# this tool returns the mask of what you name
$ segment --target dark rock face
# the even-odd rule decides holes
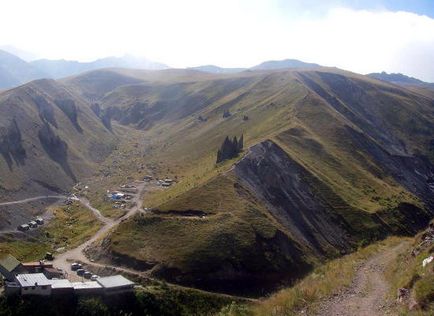
[[[318,255],[325,255],[328,249],[348,250],[350,242],[346,227],[346,223],[342,217],[330,210],[327,204],[314,190],[307,178],[311,176],[308,171],[292,159],[279,147],[271,141],[266,141],[251,148],[249,154],[237,164],[234,170],[239,179],[253,192],[267,204],[272,215],[289,231],[291,235],[298,243],[307,247]]]
[[[382,169],[384,173],[393,177],[394,179],[408,190],[423,200],[430,210],[434,213],[434,190],[427,185],[430,178],[434,177],[434,167],[426,156],[415,156],[390,154],[376,143],[361,133],[354,131],[353,129],[347,128],[347,134],[356,145],[359,148],[368,153],[374,160],[378,166]]]
[[[387,173],[394,177],[397,181],[424,201],[427,209],[421,209],[413,204],[401,203],[394,209],[390,209],[371,214],[360,210],[355,209],[348,205],[323,183],[302,166],[286,154],[281,148],[271,141],[266,141],[252,147],[247,155],[235,166],[234,171],[242,183],[259,197],[267,204],[271,214],[284,226],[296,242],[310,250],[318,256],[329,256],[336,252],[346,252],[362,241],[379,239],[391,234],[401,234],[410,235],[415,233],[426,225],[434,213],[432,189],[429,185],[429,180],[432,175],[432,167],[427,159],[416,157],[400,157],[391,155],[374,146],[370,146],[370,153],[376,158]]]
[[[42,146],[45,151],[51,159],[59,164],[67,175],[76,182],[76,178],[71,169],[68,163],[68,147],[67,143],[62,140],[59,136],[54,133],[49,124],[45,124],[39,131],[38,136]]]
[[[21,132],[19,128],[15,119],[11,123],[7,128],[0,128],[0,153],[3,157],[8,165],[9,169],[12,169],[13,161],[18,165],[24,165],[26,157],[26,152],[23,146]]]

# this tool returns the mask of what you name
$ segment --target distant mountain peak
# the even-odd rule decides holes
[[[35,79],[44,77],[45,73],[18,57],[4,50],[0,50],[0,88],[10,88],[30,81]]]
[[[380,73],[371,73],[366,76],[368,76],[372,78],[388,82],[400,84],[425,84],[427,83],[423,81],[416,78],[405,75],[401,73],[388,73],[384,71]]]
[[[201,65],[203,66],[190,67],[186,69],[190,69],[204,72],[211,73],[235,73],[240,72],[246,70],[246,68],[227,68],[221,67],[214,65]]]
[[[250,69],[255,70],[271,70],[275,69],[296,68],[311,68],[322,67],[318,64],[313,63],[309,63],[294,59],[285,59],[283,60],[274,60],[262,62],[261,64],[255,66],[250,68]]]

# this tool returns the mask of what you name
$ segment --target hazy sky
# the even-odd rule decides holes
[[[400,72],[434,82],[434,0],[419,1],[387,0],[380,1],[362,0],[332,1],[310,0],[218,0],[214,1],[198,0],[177,1],[159,0],[147,1],[141,0],[70,0],[2,0],[0,4],[0,45],[10,45],[32,53],[41,58],[90,60],[111,55],[122,55],[128,53],[162,62],[174,67],[181,67],[211,64],[227,67],[249,67],[266,60],[292,58],[346,69],[362,73],[378,71]]]

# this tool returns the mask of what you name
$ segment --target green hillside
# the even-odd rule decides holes
[[[92,173],[95,164],[102,161],[115,148],[117,141],[116,136],[105,128],[98,117],[93,113],[88,103],[68,90],[62,85],[52,80],[38,80],[0,94],[0,105],[3,113],[0,119],[0,184],[2,199],[6,200],[12,196],[25,196],[56,191],[68,191],[76,182]]]
[[[144,207],[152,209],[121,223],[102,243],[103,247],[94,246],[95,256],[148,270],[150,275],[173,282],[216,291],[256,296],[297,279],[325,260],[351,252],[361,246],[390,235],[411,235],[424,227],[433,214],[434,101],[430,95],[341,70],[319,67],[308,70],[280,70],[214,74],[191,70],[144,71],[140,70],[110,69],[94,71],[59,81],[41,80],[1,93],[0,104],[7,114],[0,119],[1,137],[0,183],[4,198],[71,189],[76,182],[83,181],[90,186],[87,194],[93,205],[109,216],[116,217],[121,213],[104,199],[107,190],[149,174],[159,178],[171,177],[177,181],[170,188],[146,193]],[[225,137],[244,135],[244,150],[238,157],[216,164],[216,155]]]
[[[327,258],[351,251],[359,246],[392,234],[413,234],[427,223],[433,212],[432,190],[429,186],[432,176],[431,144],[434,133],[433,100],[425,95],[359,75],[338,70],[319,68],[314,70],[298,71],[249,72],[236,74],[210,75],[187,81],[179,74],[171,80],[144,80],[139,84],[121,85],[107,93],[98,102],[102,115],[107,115],[112,125],[133,128],[143,134],[142,162],[158,177],[174,176],[179,180],[172,188],[147,195],[144,206],[156,208],[152,214],[134,218],[121,225],[108,239],[105,255],[136,259],[153,268],[151,273],[171,281],[224,291],[242,291],[250,287],[248,281],[256,282],[258,292],[278,284],[277,280],[291,280],[310,267]],[[216,152],[226,136],[237,136],[244,135],[246,151],[237,159],[215,166]]]

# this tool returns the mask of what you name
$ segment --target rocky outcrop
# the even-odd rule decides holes
[[[427,178],[430,173],[429,164],[422,159],[413,157],[396,157],[380,151],[376,155],[383,157],[384,167],[414,193],[426,201],[428,208],[424,210],[415,205],[401,202],[396,208],[388,209],[375,213],[369,213],[355,209],[347,204],[319,179],[301,165],[291,158],[288,154],[272,141],[266,141],[250,148],[249,152],[234,168],[234,172],[242,183],[265,203],[273,217],[284,226],[291,237],[300,244],[309,249],[318,256],[329,256],[337,252],[346,252],[363,240],[373,240],[384,237],[388,234],[413,234],[426,225],[432,216],[432,210],[429,206],[431,200],[430,189],[427,182]]]
[[[288,156],[281,148],[271,141],[266,141],[251,148],[248,154],[235,166],[234,171],[242,183],[246,186],[266,203],[273,217],[286,228],[294,240],[314,251],[317,255],[326,254],[327,249],[336,249],[344,251],[349,249],[348,225],[343,218],[334,212],[323,198],[319,196],[309,180],[312,176],[307,170]]]

